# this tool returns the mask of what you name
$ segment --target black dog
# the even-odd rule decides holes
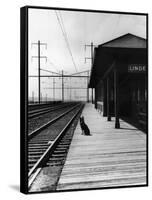
[[[85,123],[84,121],[84,117],[80,117],[80,124],[82,131],[82,135],[91,135],[90,132],[89,128],[88,127]]]

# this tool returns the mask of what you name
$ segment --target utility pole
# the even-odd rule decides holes
[[[85,57],[85,63],[87,59],[91,59],[91,67],[93,64],[93,48],[96,46],[92,44],[94,43],[92,42],[91,41],[91,45],[85,45],[85,49],[86,51],[86,47],[90,47],[91,49],[91,57]]]
[[[62,101],[64,101],[64,78],[63,69],[62,72]]]
[[[34,91],[32,91],[32,101],[34,104]]]
[[[41,43],[38,39],[38,42],[37,43],[33,43],[30,45],[38,45],[38,56],[32,56],[32,58],[37,58],[38,60],[38,101],[40,104],[41,100],[41,94],[40,96],[41,92],[41,88],[40,75],[40,64],[41,66],[40,61],[41,58],[45,58],[47,62],[47,57],[45,56],[41,56],[40,53],[40,49],[41,45],[45,45],[46,49],[47,48],[47,44],[45,43]]]
[[[48,70],[42,69],[43,68],[39,69],[42,71],[49,72],[49,73],[62,76],[62,74],[58,73]],[[55,101],[55,83],[56,83],[54,79],[54,76],[53,79],[53,101]]]
[[[94,43],[92,42],[91,41],[91,45],[85,45],[85,51],[87,46],[88,47],[91,48],[91,57],[85,57],[85,63],[87,59],[91,59],[91,68],[93,65],[93,48],[96,46],[92,44]],[[92,89],[92,104],[93,102],[93,87]]]
[[[89,102],[89,86],[88,88],[89,80],[89,71],[88,71],[87,84],[87,102]]]
[[[47,102],[47,93],[46,95],[46,104]]]
[[[70,102],[71,100],[71,77],[70,80],[70,88],[69,86],[70,90],[69,88],[70,92]]]
[[[91,67],[93,67],[93,42],[91,42]],[[92,89],[92,105],[93,103],[93,87]]]
[[[54,77],[53,78],[53,101],[55,101],[55,82],[56,84]]]
[[[40,85],[41,87],[40,82],[40,41],[38,41],[38,89],[39,93],[38,91],[39,97],[39,103],[41,102],[40,95],[41,93],[41,89]]]
[[[70,93],[70,102],[71,100],[71,87],[69,87]]]
[[[43,101],[43,97],[41,92],[40,95],[40,100]]]

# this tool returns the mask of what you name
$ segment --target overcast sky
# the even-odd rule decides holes
[[[71,72],[81,71],[86,69],[90,69],[90,64],[89,59],[85,65],[84,60],[85,56],[90,56],[90,51],[89,47],[85,53],[84,45],[92,42],[96,45],[102,44],[102,43],[129,32],[131,33],[146,38],[146,16],[132,15],[113,14],[105,13],[98,13],[66,11],[57,11],[58,16],[60,20],[58,21],[56,13],[54,10],[30,9],[29,12],[29,37],[30,57],[33,55],[37,55],[37,47],[35,46],[31,47],[30,43],[39,41],[47,43],[47,51],[42,45],[41,50],[41,54],[48,56],[48,62],[45,64],[45,60],[41,60],[42,66],[53,71],[62,70],[62,69],[70,73]],[[60,25],[61,21],[61,16],[66,33],[76,67],[75,69],[72,59],[67,47]],[[30,68],[36,65],[36,60],[30,60]]]
[[[131,33],[144,38],[146,37],[146,17],[141,15],[127,15],[121,14],[99,13],[95,13],[75,11],[61,11],[37,9],[29,9],[29,74],[37,74],[38,70],[37,69],[37,59],[31,59],[31,56],[37,56],[37,46],[33,45],[31,48],[31,43],[39,40],[43,43],[47,43],[47,49],[43,46],[41,46],[41,56],[47,56],[47,62],[45,62],[45,59],[41,59],[41,68],[42,68],[56,72],[63,70],[67,74],[74,73],[77,71],[82,71],[87,70],[91,68],[90,60],[87,60],[87,63],[84,62],[85,58],[90,56],[90,47],[85,50],[84,45],[93,42],[95,46],[127,33]],[[73,61],[67,47],[67,44],[63,35],[63,26],[65,31],[67,35],[68,41],[73,57]],[[41,74],[46,74],[46,72],[41,72]]]

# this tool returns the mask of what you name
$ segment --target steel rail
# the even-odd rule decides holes
[[[33,137],[46,128],[55,122],[59,119],[66,115],[67,114],[71,111],[73,110],[81,104],[78,104],[76,105],[75,106],[71,108],[67,111],[56,117],[45,124],[41,126],[35,130],[31,132],[28,136],[28,141],[32,139]]]
[[[46,110],[51,109],[55,106],[51,106],[43,108],[39,108],[32,110],[28,111],[28,115],[31,115],[41,111],[45,111]]]
[[[63,137],[67,130],[70,126],[73,121],[81,110],[82,110],[83,106],[82,104],[79,110],[78,110],[66,125],[59,134],[56,138],[50,145],[40,158],[36,163],[31,169],[28,174],[28,178],[30,178],[30,177],[36,169],[40,167],[40,165],[43,166],[46,162],[50,156],[51,152],[52,153],[56,146],[59,142],[62,137]]]
[[[54,103],[50,104],[49,103],[47,104],[36,104],[29,106],[28,107],[28,113],[36,112],[38,110],[42,110],[40,109],[44,110],[43,109],[53,108],[54,107],[63,105],[63,104],[63,103],[59,103],[53,104]],[[64,104],[71,103],[72,102],[67,102],[65,103]]]
[[[28,119],[31,119],[36,117],[42,114],[45,114],[52,111],[58,110],[64,108],[65,108],[71,104],[67,105],[69,104],[64,104],[66,105],[60,105],[53,107],[53,106],[49,108],[50,107],[46,108],[42,108],[38,110],[39,109],[33,110],[28,112]]]
[[[62,103],[57,103],[55,104],[51,103],[47,102],[49,103],[42,103],[38,104],[40,103],[28,104],[28,109],[31,111],[41,107],[42,108],[48,107],[52,107],[52,106],[61,104]]]

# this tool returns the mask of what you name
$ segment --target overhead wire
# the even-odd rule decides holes
[[[58,67],[55,63],[54,65],[54,61],[50,61],[49,57],[47,57],[48,61],[49,64],[54,67],[54,71],[55,69],[57,73],[58,72],[59,73]],[[48,40],[49,42],[50,35],[49,30],[50,16],[50,12],[49,10],[47,14],[48,18],[47,17],[48,21],[48,35],[47,38],[48,36]],[[51,60],[52,60],[52,59],[51,58]]]
[[[57,11],[59,12],[60,20],[61,18],[61,23],[63,27],[64,35],[65,33],[65,38],[67,42],[68,47],[72,60],[74,66],[77,73],[77,68],[73,57],[72,52],[70,47],[68,38],[64,24],[62,16],[60,12],[61,11]]]
[[[51,65],[54,67],[57,72],[59,72],[59,70],[58,70],[56,65],[51,61],[50,60],[48,57],[48,61],[50,64]]]
[[[41,71],[50,72],[48,73],[56,74],[61,76],[62,74],[48,70],[41,68],[40,69]]]
[[[65,28],[62,16],[60,12],[59,11],[59,16],[58,14],[56,10],[55,9],[55,13],[57,17],[57,19],[59,24],[64,38],[68,49],[70,55],[74,66],[77,73],[77,71],[78,71],[73,57],[71,49],[69,43],[67,34]]]

